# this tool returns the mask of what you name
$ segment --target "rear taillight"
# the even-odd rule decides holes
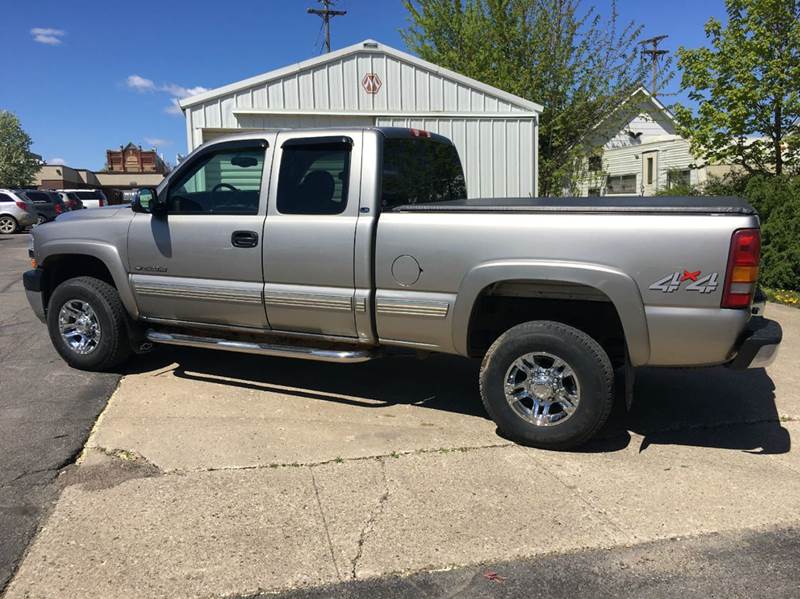
[[[29,208],[27,204],[21,201],[15,201],[15,204],[22,210],[28,213],[29,209]]]
[[[105,200],[101,198],[99,201],[99,206],[102,207],[106,206],[106,202]]]
[[[59,215],[63,212],[63,208],[61,204],[56,204],[54,205],[55,209],[55,213],[58,215]]]
[[[722,302],[721,307],[726,308],[747,308],[751,303],[758,277],[760,253],[760,229],[739,229],[733,233],[730,248]]]

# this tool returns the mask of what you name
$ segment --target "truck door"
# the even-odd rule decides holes
[[[357,337],[354,310],[354,245],[358,212],[361,164],[361,134],[342,136],[320,136],[310,132],[287,132],[278,134],[275,151],[275,175],[271,187],[263,250],[266,312],[272,329],[345,337]]]
[[[191,156],[158,192],[166,197],[167,215],[136,214],[129,230],[128,247],[130,276],[140,310],[145,319],[205,323],[260,329],[268,328],[262,297],[263,281],[261,254],[271,153],[266,138],[216,143]]]

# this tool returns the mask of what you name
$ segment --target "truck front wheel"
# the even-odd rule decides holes
[[[585,443],[600,429],[607,419],[613,405],[613,369],[607,354],[595,340],[577,329],[557,322],[535,321],[514,326],[496,340],[484,357],[480,373],[480,388],[484,406],[502,433],[522,443],[549,449],[568,449]]]
[[[84,276],[66,280],[56,287],[49,300],[47,319],[49,335],[56,350],[69,365],[80,370],[99,371],[107,370],[123,362],[131,353],[125,322],[124,309],[116,289],[104,281],[93,277]]]

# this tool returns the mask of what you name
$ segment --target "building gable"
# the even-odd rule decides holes
[[[602,147],[606,150],[635,146],[648,143],[675,139],[679,136],[674,118],[667,109],[643,88],[639,89],[594,128],[589,138],[589,146],[597,148]]]

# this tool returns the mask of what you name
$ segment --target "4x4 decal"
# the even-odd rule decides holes
[[[701,276],[702,271],[691,271],[683,270],[683,272],[677,271],[662,278],[650,285],[649,289],[655,291],[660,291],[664,293],[670,293],[674,292],[680,288],[682,283],[690,280],[690,284],[683,288],[687,291],[696,291],[700,293],[712,293],[718,288],[718,273],[713,273]]]

